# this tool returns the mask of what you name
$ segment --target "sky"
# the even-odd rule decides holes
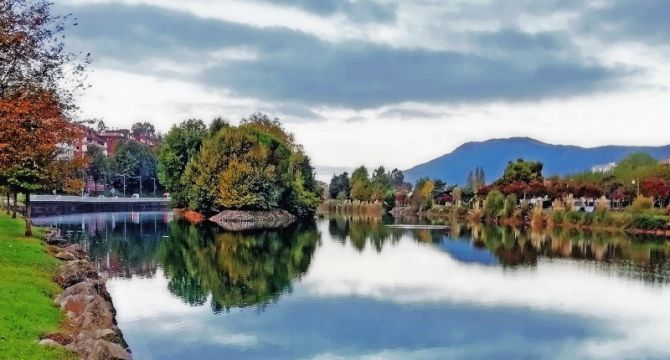
[[[258,110],[279,119],[304,147],[314,164],[334,167],[377,166],[405,169],[449,152],[465,142],[516,136],[529,136],[545,142],[591,147],[608,144],[635,145],[664,145],[670,143],[670,2],[666,0],[474,0],[466,1],[420,0],[412,1],[390,0],[232,0],[56,0],[54,12],[76,16],[78,25],[67,30],[66,43],[71,50],[92,53],[88,81],[91,86],[80,98],[82,118],[102,118],[109,127],[128,127],[136,121],[150,121],[162,132],[190,117],[209,121],[219,115],[234,123]]]

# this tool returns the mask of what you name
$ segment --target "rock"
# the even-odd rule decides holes
[[[81,320],[80,324],[80,328],[84,330],[93,330],[110,328],[114,326],[114,316],[107,302],[101,296],[96,296],[93,300],[89,302],[79,320]]]
[[[44,234],[43,238],[46,243],[50,245],[61,246],[65,246],[68,242],[66,239],[62,238],[59,231],[55,229],[51,229],[47,231]]]
[[[86,280],[89,279],[96,279],[100,278],[90,262],[83,260],[75,260],[73,261],[69,261],[60,267],[54,277],[54,281],[63,288],[66,288]]]
[[[61,300],[59,304],[60,308],[65,312],[67,317],[71,320],[73,325],[80,327],[83,320],[82,317],[90,303],[94,301],[94,300],[97,295],[88,295],[76,294],[65,297]]]
[[[51,341],[56,343],[59,345],[65,346],[71,343],[72,343],[73,339],[74,339],[72,335],[61,333],[53,333],[45,335],[40,343],[42,343],[42,341]]]
[[[254,229],[268,229],[285,227],[296,221],[296,217],[288,212],[284,210],[254,211],[241,211],[225,210],[210,218],[210,221],[214,222],[228,231],[240,231]]]
[[[77,258],[73,255],[67,252],[62,251],[57,253],[53,256],[61,260],[67,261],[76,260]]]
[[[93,332],[92,337],[98,340],[103,340],[121,345],[126,347],[126,344],[122,337],[122,336],[118,328],[112,329],[108,328],[106,329],[99,329]]]
[[[132,358],[131,354],[126,351],[123,347],[115,343],[103,340],[97,340],[88,358],[92,360],[94,359],[99,360],[131,360]]]
[[[54,340],[50,339],[43,339],[39,341],[39,344],[45,346],[62,347],[63,345]]]
[[[86,251],[82,245],[77,244],[73,244],[66,247],[61,250],[72,255],[77,259],[87,259],[87,255]]]

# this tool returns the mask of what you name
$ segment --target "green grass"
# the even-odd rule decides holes
[[[40,335],[57,330],[63,318],[61,311],[53,305],[52,298],[60,289],[50,278],[59,261],[47,254],[44,245],[39,241],[40,229],[35,229],[35,238],[23,238],[24,224],[22,219],[11,220],[4,212],[0,215],[0,359],[77,359],[74,354],[61,349],[56,349],[42,346],[37,343]]]

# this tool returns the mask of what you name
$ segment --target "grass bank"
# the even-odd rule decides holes
[[[27,238],[23,237],[24,227],[23,219],[12,219],[3,212],[0,216],[0,359],[77,359],[74,354],[63,350],[38,345],[40,335],[57,330],[64,317],[60,310],[52,304],[52,298],[59,291],[59,287],[52,281],[51,275],[60,262],[47,253],[39,238],[41,231],[35,228],[35,237]]]

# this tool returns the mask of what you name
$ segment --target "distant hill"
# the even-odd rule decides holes
[[[627,146],[606,146],[591,148],[572,146],[547,144],[530,138],[518,138],[496,139],[480,142],[470,142],[462,145],[450,153],[404,171],[406,180],[412,182],[421,177],[440,178],[451,184],[457,183],[462,185],[466,183],[468,173],[479,165],[484,168],[487,183],[500,177],[508,161],[520,158],[542,162],[544,166],[543,174],[547,176],[556,175],[565,175],[588,170],[594,165],[615,162],[634,152],[645,152],[659,159],[665,159],[670,158],[670,145],[659,147]]]

